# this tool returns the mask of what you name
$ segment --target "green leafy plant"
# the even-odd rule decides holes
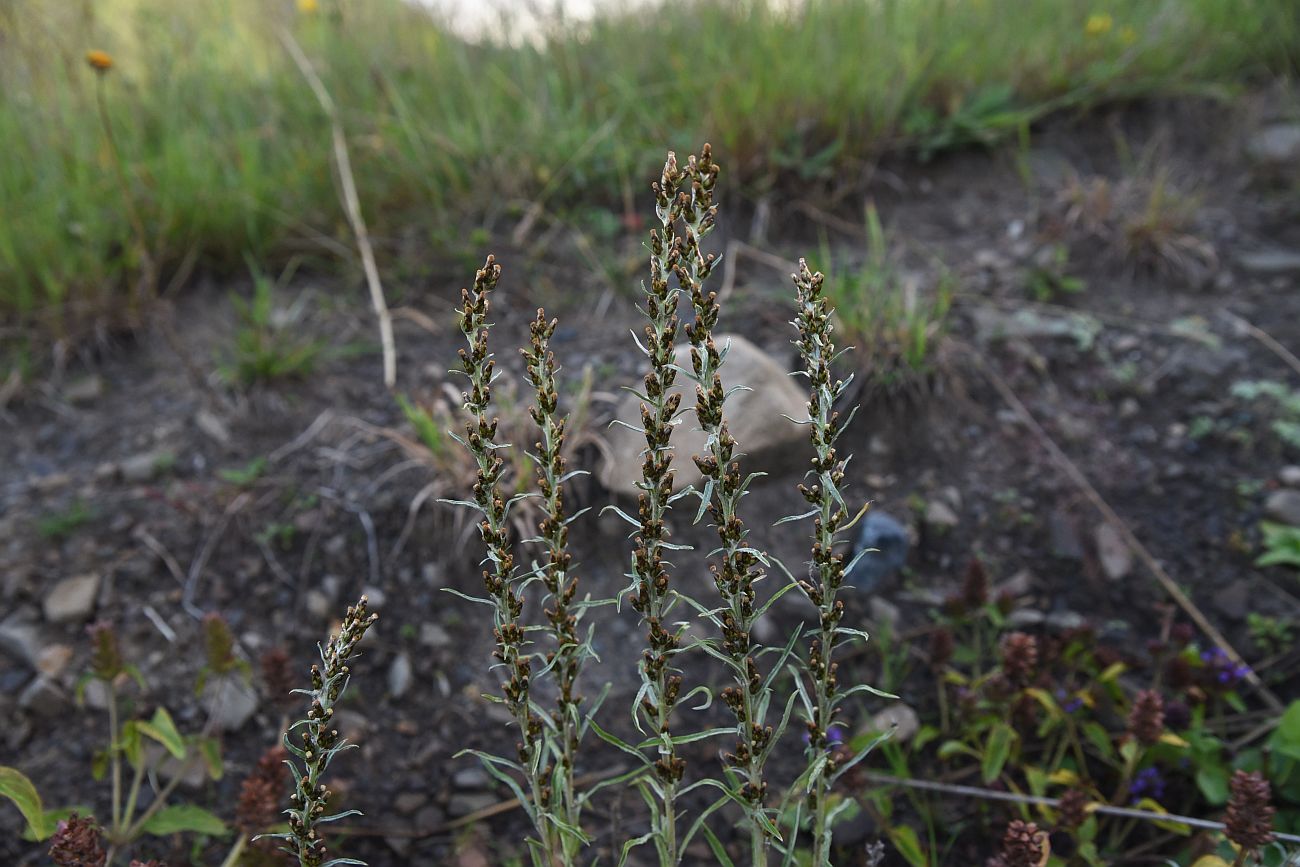
[[[1262,522],[1260,526],[1263,537],[1264,553],[1256,559],[1256,564],[1261,566],[1282,565],[1300,569],[1300,528],[1271,522]]]
[[[1078,294],[1085,290],[1087,286],[1085,279],[1070,274],[1070,251],[1067,244],[1051,244],[1036,256],[1034,264],[1030,269],[1027,276],[1028,289],[1034,299],[1041,302],[1049,302],[1054,301],[1065,295]]]
[[[1272,416],[1271,428],[1280,441],[1294,449],[1300,449],[1300,390],[1292,389],[1279,382],[1268,380],[1250,380],[1234,383],[1231,392],[1234,397],[1266,407]]]
[[[484,598],[468,597],[492,609],[497,659],[506,673],[501,697],[519,733],[518,760],[475,752],[489,772],[515,792],[536,830],[529,849],[535,865],[573,865],[590,838],[581,825],[582,810],[594,790],[620,782],[636,787],[649,809],[648,830],[622,845],[620,865],[638,845],[652,846],[661,867],[676,867],[698,834],[723,865],[733,863],[710,821],[726,804],[738,805],[752,865],[766,865],[773,850],[788,864],[808,859],[817,867],[831,864],[833,824],[853,804],[830,791],[874,747],[875,741],[848,755],[837,750],[838,717],[847,702],[870,688],[838,684],[834,651],[866,634],[842,625],[845,556],[837,550],[838,536],[852,527],[841,490],[846,462],[833,448],[847,421],[832,406],[846,385],[831,378],[833,305],[822,292],[824,278],[801,263],[795,282],[800,306],[796,324],[812,396],[807,424],[816,453],[810,484],[799,488],[813,509],[785,520],[814,520],[814,572],[802,582],[752,542],[737,509],[754,477],[739,471],[737,445],[727,429],[720,369],[728,352],[711,337],[720,312],[716,296],[703,288],[718,259],[701,247],[717,218],[713,195],[719,170],[707,145],[681,167],[671,152],[655,187],[657,224],[650,235],[650,280],[646,289],[644,338],[637,341],[649,364],[641,388],[641,432],[646,439],[637,516],[607,506],[634,528],[629,584],[615,599],[574,604],[577,583],[568,572],[567,532],[560,491],[568,477],[561,457],[566,420],[559,417],[555,367],[547,344],[556,324],[539,311],[524,357],[536,396],[530,415],[539,429],[536,491],[507,496],[500,483],[508,468],[497,419],[489,415],[497,373],[489,345],[489,298],[502,269],[490,256],[462,297],[458,320],[468,347],[460,351],[460,372],[467,376],[465,446],[479,467],[473,501],[460,501],[481,514],[480,532],[487,548]],[[572,694],[583,664],[592,656],[590,635],[582,639],[576,629],[585,608],[627,599],[647,629],[632,719],[643,740],[629,743],[594,721],[600,702],[584,710]],[[698,600],[674,585],[668,556],[687,547],[669,541],[668,517],[675,504],[692,495],[700,500],[695,521],[709,514],[720,539],[711,567],[718,600]],[[734,682],[720,693],[735,725],[683,732],[681,705],[698,695],[706,706],[713,695],[709,686],[684,687],[681,659],[689,651],[703,652],[724,665]],[[672,434],[685,412],[679,374],[695,384],[694,417],[707,436],[703,454],[692,456],[703,477],[700,488],[674,489]],[[798,590],[815,606],[818,628],[797,631],[783,647],[761,647],[753,636],[753,625],[781,595]],[[637,760],[633,770],[584,792],[575,791],[572,774],[588,730]],[[808,732],[805,770],[773,801],[763,767],[799,706]],[[524,570],[515,564],[511,510],[527,496],[542,498],[539,538],[547,560]],[[717,774],[690,780],[681,746],[726,735],[737,739]],[[530,588],[539,586],[556,649],[543,654],[529,649],[528,634],[549,628],[524,621]],[[684,296],[694,309],[695,321],[683,330],[690,343],[690,370],[677,358],[678,312]],[[687,822],[682,806],[683,797],[711,788],[721,794]],[[685,606],[718,634],[684,643],[691,621],[675,613]],[[773,565],[788,577],[785,586],[760,601],[756,587]],[[556,707],[548,711],[537,704],[535,687],[542,678],[555,681]],[[776,697],[777,677],[788,670],[792,689],[783,704]],[[812,844],[810,853],[798,843],[805,830]]]
[[[96,511],[82,499],[78,498],[63,510],[46,514],[39,519],[37,530],[41,537],[54,541],[65,539],[96,517]]]
[[[869,204],[866,212],[867,244],[865,260],[857,267],[833,269],[826,285],[826,293],[836,312],[837,324],[846,345],[855,351],[856,367],[870,387],[890,391],[916,390],[924,385],[926,378],[933,372],[937,346],[947,331],[952,297],[951,280],[945,275],[939,277],[931,291],[925,292],[916,281],[901,273],[892,254],[890,241],[874,206]],[[829,251],[823,251],[823,258],[830,259]]]
[[[324,343],[298,335],[285,323],[277,321],[274,305],[275,284],[250,257],[248,261],[253,281],[253,295],[247,300],[232,296],[239,324],[229,356],[220,366],[221,373],[228,381],[245,386],[308,375],[315,369],[325,351]]]

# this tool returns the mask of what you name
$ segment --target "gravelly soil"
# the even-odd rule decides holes
[[[958,281],[953,332],[925,389],[906,396],[869,395],[851,431],[853,492],[911,525],[916,540],[905,573],[875,591],[900,611],[895,632],[915,632],[976,551],[999,580],[1023,572],[1021,606],[1055,624],[1089,620],[1111,641],[1139,652],[1167,595],[1141,563],[1117,580],[1107,576],[1095,540],[1102,517],[980,369],[977,356],[996,372],[1203,612],[1253,664],[1263,662],[1244,629],[1247,610],[1297,618],[1295,573],[1254,567],[1263,502],[1285,465],[1300,462],[1270,431],[1266,407],[1232,396],[1234,382],[1271,378],[1300,389],[1300,377],[1241,323],[1253,323],[1293,352],[1300,348],[1298,273],[1264,274],[1243,265],[1242,254],[1268,247],[1300,252],[1297,197],[1245,161],[1241,145],[1271,105],[1266,94],[1235,107],[1178,102],[1048,125],[1029,150],[958,154],[927,165],[882,164],[868,190],[903,251],[903,265],[931,283],[941,261]],[[107,805],[107,790],[87,770],[107,728],[103,710],[74,708],[71,686],[87,663],[84,622],[46,623],[41,604],[57,580],[90,572],[101,576],[94,617],[114,621],[147,686],[127,689],[140,713],[164,701],[187,733],[203,728],[206,711],[190,686],[202,665],[196,615],[216,611],[228,619],[248,659],[283,645],[301,670],[343,604],[365,590],[383,618],[357,665],[346,724],[362,747],[336,764],[335,788],[364,813],[343,849],[374,864],[501,863],[522,852],[523,825],[517,812],[448,831],[454,813],[502,799],[456,751],[465,746],[512,752],[513,737],[481,693],[495,689],[487,664],[491,639],[480,611],[440,589],[477,590],[478,538],[466,516],[434,500],[453,493],[455,473],[429,459],[380,381],[366,310],[334,283],[298,277],[280,300],[307,313],[292,327],[338,349],[309,379],[236,392],[211,375],[236,326],[222,293],[202,287],[177,301],[176,332],[197,380],[158,334],[110,347],[90,368],[78,365],[27,394],[0,422],[7,454],[0,466],[0,608],[6,625],[35,624],[32,653],[65,644],[73,653],[42,700],[24,709],[18,699],[36,675],[13,638],[0,653],[0,762],[17,765],[37,782],[48,804]],[[507,367],[538,303],[564,317],[554,343],[572,394],[587,366],[595,383],[587,431],[599,435],[622,386],[638,377],[629,339],[639,258],[636,239],[621,239],[603,272],[574,267],[562,237],[506,248],[495,339]],[[1091,231],[1071,209],[1070,181],[1147,184],[1160,172],[1197,199],[1178,262],[1155,270]],[[395,291],[438,330],[398,317],[400,390],[427,401],[443,399],[458,339],[448,313],[472,263],[435,262],[433,286]],[[754,256],[737,256],[735,289],[724,300],[723,324],[790,361],[788,282]],[[843,225],[860,223],[861,196],[813,210],[781,206],[766,234],[796,242],[765,243],[735,219],[718,232],[790,260],[826,236],[842,259],[862,258],[861,243]],[[239,731],[225,734],[226,777],[182,791],[227,817],[240,779],[275,738],[284,711],[258,677],[259,709]],[[588,693],[610,681],[609,719],[626,719],[640,632],[627,609],[593,614],[603,664],[588,676]],[[593,508],[572,529],[585,589],[600,598],[621,589],[628,548],[621,529]],[[1026,287],[1044,248],[1060,240],[1086,289],[1037,304]],[[642,826],[640,799],[610,795],[591,814],[598,847],[615,849]],[[763,480],[746,502],[749,525],[761,529],[798,507],[790,474]],[[17,813],[0,810],[0,855],[7,863],[41,863],[38,848],[19,841]],[[770,550],[790,565],[803,562],[801,529],[756,530]],[[1264,669],[1277,695],[1297,693],[1295,649]],[[997,337],[1017,311],[1063,336]],[[412,683],[400,699],[389,695],[391,664],[400,652],[412,661]],[[600,507],[609,499],[593,480],[574,482],[575,505]],[[697,561],[683,556],[679,579],[703,595],[709,584]],[[779,636],[809,614],[794,604],[777,608],[772,635]],[[957,525],[942,531],[921,515],[937,499],[957,515]],[[850,661],[841,679],[880,676],[874,656]],[[679,539],[710,548],[705,528],[677,527]],[[186,844],[164,844],[152,853],[186,864]],[[699,661],[687,679],[713,683],[720,673]],[[902,683],[903,700],[924,702],[927,684]],[[862,595],[852,604],[855,619],[882,616]],[[618,757],[593,749],[589,771],[607,769]],[[687,753],[696,768],[716,761],[708,745]],[[788,779],[795,744],[773,779]],[[599,449],[588,441],[576,458],[594,461]],[[64,521],[82,503],[85,520]]]

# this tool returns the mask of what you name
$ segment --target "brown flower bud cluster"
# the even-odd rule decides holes
[[[1164,704],[1160,693],[1153,690],[1142,690],[1135,698],[1128,719],[1128,731],[1142,746],[1151,746],[1158,742],[1164,731]]]
[[[1275,809],[1271,804],[1272,794],[1270,784],[1260,773],[1236,770],[1230,782],[1230,797],[1227,812],[1225,833],[1229,840],[1248,851],[1256,850],[1272,841],[1274,837],[1272,826]]]
[[[1036,824],[1013,819],[1009,824],[1004,836],[1001,851],[987,862],[987,867],[1041,867],[1046,863],[1048,855],[1047,835],[1038,828]]]
[[[50,857],[58,867],[103,867],[106,861],[107,854],[102,845],[100,828],[91,817],[83,818],[74,813],[65,820],[59,822],[55,833],[51,839]]]
[[[470,380],[470,389],[461,394],[467,415],[465,442],[478,465],[473,490],[474,500],[484,517],[478,526],[492,565],[483,574],[485,588],[495,607],[495,657],[502,662],[509,677],[501,689],[523,739],[516,744],[519,763],[529,767],[541,740],[542,722],[530,708],[531,662],[523,651],[524,631],[519,622],[525,604],[518,588],[512,539],[507,525],[507,500],[500,486],[506,463],[495,440],[499,419],[488,417],[495,363],[488,346],[490,294],[496,287],[502,268],[490,254],[483,267],[477,271],[472,289],[462,289],[458,321],[469,348],[459,350],[461,370]]]

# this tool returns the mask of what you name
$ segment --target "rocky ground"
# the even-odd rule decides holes
[[[1294,624],[1300,616],[1295,570],[1258,566],[1262,520],[1300,526],[1300,447],[1284,435],[1298,412],[1242,383],[1277,382],[1294,403],[1300,388],[1300,198],[1296,196],[1300,132],[1271,92],[1229,105],[1180,101],[1048,124],[1030,147],[876,166],[868,189],[900,250],[900,267],[926,287],[947,271],[957,287],[951,330],[923,387],[900,393],[859,392],[864,407],[851,428],[851,492],[898,520],[908,536],[904,565],[856,596],[852,617],[897,634],[916,633],[974,553],[1019,597],[1016,618],[1041,631],[1092,622],[1113,642],[1140,650],[1170,595],[1064,466],[1070,461],[1135,537],[1279,696],[1297,694],[1298,651],[1262,652],[1246,623],[1252,611]],[[89,771],[107,729],[102,690],[74,697],[88,658],[87,623],[112,621],[144,681],[122,687],[138,714],[165,703],[183,732],[211,731],[222,739],[227,773],[217,782],[194,777],[179,792],[227,817],[242,779],[291,712],[263,677],[258,662],[271,648],[286,647],[298,677],[346,603],[365,592],[382,617],[361,658],[340,726],[362,746],[331,769],[348,806],[363,810],[341,848],[373,865],[510,863],[525,832],[517,812],[456,823],[507,798],[460,748],[512,751],[513,737],[482,693],[496,690],[483,612],[442,590],[477,591],[478,537],[466,514],[435,501],[463,490],[464,469],[451,452],[430,453],[383,387],[366,311],[351,288],[300,276],[279,297],[290,334],[313,336],[332,349],[311,377],[233,390],[215,373],[238,328],[224,294],[203,286],[176,301],[173,339],[160,330],[59,371],[2,410],[5,459],[0,465],[0,763],[16,765],[36,781],[48,805],[107,805],[107,790]],[[559,229],[519,233],[498,251],[508,270],[497,300],[497,350],[508,372],[537,304],[564,318],[554,341],[570,406],[586,407],[573,438],[574,460],[598,471],[574,482],[574,505],[600,507],[616,498],[629,458],[607,426],[640,366],[628,336],[641,257],[636,237],[611,241],[601,268],[573,266],[584,245]],[[715,239],[736,259],[721,323],[756,347],[729,372],[753,386],[766,366],[791,369],[790,289],[779,265],[828,241],[842,261],[862,260],[861,197],[737,204]],[[454,413],[459,383],[447,375],[458,341],[450,311],[474,264],[438,261],[433,286],[397,287],[400,392]],[[772,471],[745,502],[757,539],[789,565],[804,562],[802,529],[772,522],[799,507],[789,432],[773,421],[786,382],[745,397],[759,465]],[[592,614],[602,664],[588,673],[587,692],[612,684],[606,710],[617,719],[635,691],[639,629],[626,609]],[[595,507],[573,525],[584,590],[602,598],[622,588],[629,546],[618,522]],[[227,618],[255,675],[208,701],[192,687],[204,661],[198,626],[210,611]],[[639,798],[610,794],[591,813],[598,849],[615,850],[645,819]],[[9,864],[41,863],[40,848],[20,841],[18,813],[0,809],[0,856]],[[809,614],[794,603],[777,607],[765,637],[775,641]],[[702,596],[710,586],[699,559],[684,554],[677,579]],[[880,678],[879,658],[861,655],[846,665],[848,678]],[[709,534],[681,517],[676,538],[709,550]],[[686,676],[707,683],[719,675],[702,659]],[[915,703],[928,686],[901,683],[901,701]],[[593,746],[589,773],[618,761]],[[688,755],[698,768],[716,761],[703,745]],[[876,700],[858,709],[857,725],[886,705]],[[158,850],[185,864],[186,843]]]

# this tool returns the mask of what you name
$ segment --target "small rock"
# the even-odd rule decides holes
[[[209,782],[209,773],[206,763],[202,761],[187,761],[175,758],[159,744],[147,743],[145,749],[151,763],[157,765],[159,774],[165,781],[180,777],[179,787],[192,792],[201,791]]]
[[[1219,611],[1227,617],[1234,620],[1241,620],[1252,608],[1252,592],[1249,582],[1244,579],[1238,579],[1216,591],[1213,597],[1214,602]]]
[[[421,567],[421,578],[427,585],[438,587],[444,586],[445,582],[445,577],[442,567],[438,564],[430,561],[424,563]]]
[[[1284,466],[1279,473],[1279,480],[1283,486],[1293,488],[1300,488],[1300,466]]]
[[[394,657],[388,672],[388,686],[389,694],[394,698],[400,698],[409,690],[413,677],[412,666],[409,655],[402,651]]]
[[[1082,560],[1084,552],[1083,546],[1078,536],[1074,522],[1069,515],[1059,509],[1053,511],[1049,517],[1049,535],[1051,551],[1054,556],[1068,560]]]
[[[73,648],[65,644],[52,644],[42,649],[36,663],[36,669],[42,674],[52,679],[57,679],[66,669],[73,656]]]
[[[1131,418],[1137,415],[1140,411],[1140,405],[1137,400],[1131,397],[1127,397],[1121,401],[1119,408],[1119,414],[1120,418],[1125,419]]]
[[[102,680],[95,678],[86,682],[80,694],[80,701],[86,707],[92,710],[103,711],[108,709],[111,693],[109,686]]]
[[[124,481],[130,483],[141,483],[152,480],[171,468],[175,463],[176,457],[173,452],[163,449],[159,449],[128,457],[119,463],[118,469]]]
[[[958,488],[950,485],[940,490],[939,494],[943,501],[947,503],[953,510],[960,511],[962,507],[962,497]]]
[[[87,620],[94,612],[101,578],[98,574],[90,573],[61,580],[51,589],[44,599],[43,608],[45,619],[51,623],[63,623]]]
[[[305,606],[309,614],[315,618],[326,621],[332,614],[332,604],[329,598],[321,591],[313,588],[306,591],[305,598]]]
[[[1277,490],[1270,494],[1265,503],[1264,508],[1266,515],[1272,520],[1292,526],[1300,527],[1300,491],[1292,489]]]
[[[879,596],[872,596],[869,605],[869,611],[871,620],[882,627],[887,627],[891,633],[896,633],[896,629],[901,613],[900,609],[892,603]]]
[[[491,867],[492,862],[481,845],[471,844],[461,848],[456,852],[453,867]]]
[[[104,392],[104,384],[102,379],[97,373],[76,380],[68,385],[64,390],[63,395],[65,400],[72,404],[81,404],[90,403],[100,398]]]
[[[1061,631],[1075,630],[1084,626],[1087,621],[1081,614],[1071,611],[1061,611],[1048,614],[1045,621],[1048,626]]]
[[[992,588],[994,597],[1005,595],[1015,599],[1029,594],[1036,583],[1036,577],[1027,569],[1020,569],[1009,578],[999,583]]]
[[[33,668],[37,666],[43,644],[39,627],[35,624],[19,620],[13,616],[0,623],[0,650],[12,658]]]
[[[897,743],[906,743],[919,729],[920,724],[918,714],[912,707],[901,701],[895,701],[884,709],[872,716],[868,726],[872,732],[885,732],[893,729],[891,740]]]
[[[499,798],[489,793],[481,792],[457,792],[451,796],[447,809],[448,814],[453,817],[459,817],[485,809],[496,804]]]
[[[211,678],[204,687],[203,704],[212,709],[214,727],[219,731],[234,732],[242,728],[252,717],[258,707],[258,698],[255,690],[241,678],[237,676]]]
[[[398,814],[406,816],[412,815],[422,807],[426,805],[428,801],[428,797],[425,793],[419,792],[405,792],[397,796],[394,801],[394,809]]]
[[[366,585],[363,589],[362,594],[366,596],[368,600],[368,607],[370,610],[377,611],[383,608],[386,601],[386,593],[380,588],[373,585]]]
[[[34,678],[20,694],[18,703],[21,708],[41,717],[52,717],[62,713],[69,707],[68,697],[52,678],[41,675]]]
[[[1113,581],[1120,580],[1129,574],[1133,565],[1132,551],[1119,532],[1109,522],[1103,522],[1097,526],[1094,532],[1094,538],[1101,567],[1107,578]]]
[[[1273,276],[1284,275],[1300,272],[1300,252],[1285,250],[1263,250],[1238,255],[1238,262],[1245,271],[1258,276]]]
[[[924,519],[926,525],[929,529],[941,532],[952,529],[958,525],[960,519],[953,509],[946,503],[940,500],[932,500],[927,503]]]
[[[419,642],[423,645],[433,648],[442,648],[452,645],[452,637],[442,625],[435,623],[423,623],[419,630]]]
[[[468,767],[458,770],[453,777],[453,784],[457,789],[470,790],[484,789],[490,786],[490,776],[480,767]]]
[[[390,849],[397,855],[405,860],[409,853],[414,841],[410,836],[388,836],[383,839]]]
[[[875,548],[875,552],[864,554],[856,563],[846,577],[850,584],[868,592],[905,565],[909,546],[909,539],[906,527],[884,511],[870,510],[864,518],[855,545],[854,552]]]
[[[202,408],[195,415],[194,420],[197,428],[220,446],[228,446],[231,440],[231,435],[228,428],[223,420],[206,408]]]
[[[1046,616],[1043,612],[1030,608],[1021,608],[1013,611],[1006,617],[1006,624],[1012,628],[1019,629],[1040,625],[1045,622]]]
[[[1252,160],[1272,167],[1283,168],[1300,164],[1300,123],[1275,123],[1264,127],[1253,134],[1246,143],[1245,149],[1247,154]]]

